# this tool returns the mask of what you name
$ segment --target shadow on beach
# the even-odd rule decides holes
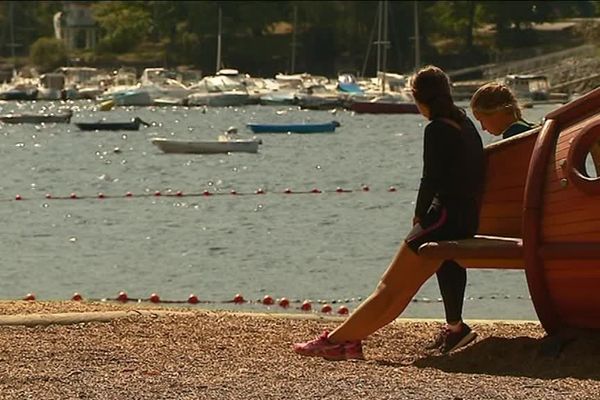
[[[598,334],[582,334],[564,344],[562,351],[558,351],[554,343],[549,342],[548,338],[540,339],[525,337],[506,338],[500,337],[488,337],[478,341],[461,351],[448,355],[435,354],[416,360],[413,365],[418,368],[435,368],[446,372],[524,377],[543,379],[550,379],[567,378],[600,380],[600,338]],[[550,343],[550,354],[546,352]]]

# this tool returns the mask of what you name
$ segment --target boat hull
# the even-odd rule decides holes
[[[55,114],[57,115],[49,114],[16,114],[10,115],[0,116],[0,121],[11,124],[28,123],[32,123],[36,124],[41,123],[69,123],[73,114],[69,113],[67,114]]]
[[[261,141],[257,140],[244,140],[212,141],[187,141],[171,140],[163,138],[155,138],[150,141],[165,153],[182,154],[212,154],[237,152],[258,153],[258,147]]]
[[[116,122],[112,123],[108,122],[104,123],[74,123],[80,130],[86,131],[105,130],[119,131],[120,130],[139,130],[141,124],[134,122],[128,122],[124,123]]]
[[[334,132],[335,128],[339,126],[339,122],[334,121],[327,123],[303,124],[262,124],[250,123],[246,125],[251,129],[253,133],[325,133]]]

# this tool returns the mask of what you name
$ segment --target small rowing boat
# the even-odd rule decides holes
[[[175,140],[163,138],[153,138],[150,142],[165,153],[186,154],[213,154],[238,152],[257,153],[259,144],[263,141],[255,139],[232,139],[212,141],[191,141]]]
[[[32,123],[36,124],[41,123],[69,123],[71,119],[73,111],[69,110],[63,113],[57,114],[35,114],[29,113],[9,114],[0,116],[0,121],[11,124],[28,123]]]
[[[131,121],[127,122],[109,122],[105,121],[91,122],[81,122],[75,123],[79,129],[87,131],[102,130],[111,130],[115,131],[122,130],[139,130],[140,125],[150,126],[150,124],[142,120],[138,116]]]
[[[266,124],[250,123],[246,125],[251,129],[253,133],[317,133],[334,132],[336,127],[340,127],[340,122],[335,121],[324,123],[295,123],[273,124]]]

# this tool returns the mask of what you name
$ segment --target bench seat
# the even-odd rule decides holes
[[[451,259],[455,260],[462,266],[466,268],[514,269],[524,269],[522,239],[518,238],[480,235],[476,235],[475,237],[467,239],[424,243],[419,249],[419,255],[426,258],[444,260]]]

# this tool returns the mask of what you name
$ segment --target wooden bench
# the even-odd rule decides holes
[[[485,147],[486,163],[486,176],[480,214],[480,224],[478,233],[474,238],[451,241],[431,242],[423,244],[419,249],[419,255],[427,258],[443,260],[453,259],[466,268],[514,269],[524,269],[522,239],[523,200],[529,162],[539,130],[535,129]]]
[[[455,260],[462,266],[466,268],[516,269],[524,269],[523,258],[522,240],[519,238],[500,237],[492,236],[477,235],[473,238],[451,241],[431,242],[421,245],[419,249],[419,253],[422,257],[442,260],[451,259]]]

